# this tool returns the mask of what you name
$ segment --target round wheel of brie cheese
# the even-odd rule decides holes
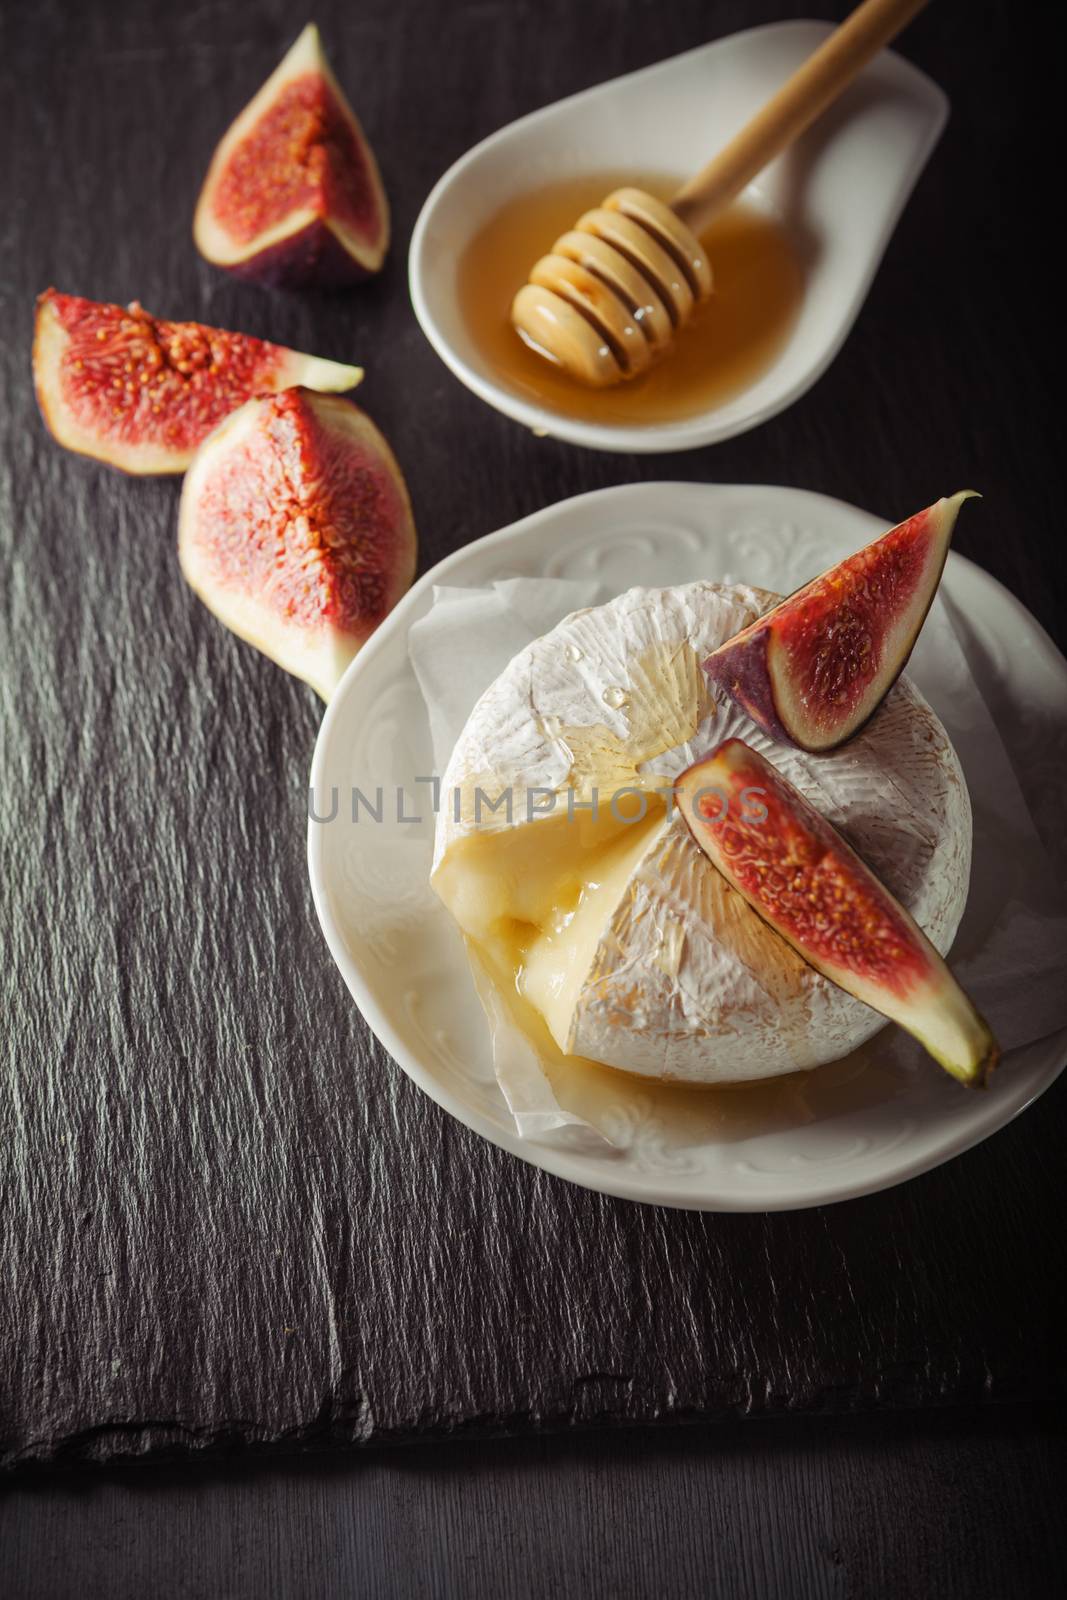
[[[737,735],[766,756],[842,833],[912,915],[942,955],[948,952],[963,912],[970,869],[971,817],[964,777],[944,729],[918,690],[902,677],[866,728],[839,751],[817,757],[774,742],[709,686],[700,665],[709,653],[761,615],[779,597],[753,588],[703,582],[668,589],[634,589],[602,607],[574,614],[520,652],[474,707],[443,777],[432,882],[468,940],[472,959],[533,1033],[546,1028],[558,1050],[649,1078],[711,1084],[763,1078],[812,1067],[850,1052],[885,1025],[883,1018],[813,970],[729,887],[694,841],[671,796],[672,779],[724,739]]]

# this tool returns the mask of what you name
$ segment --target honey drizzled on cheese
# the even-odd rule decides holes
[[[651,791],[666,784],[664,779],[646,769],[659,756],[690,741],[714,704],[697,653],[687,641],[654,644],[636,655],[619,671],[619,679],[601,694],[602,701],[626,723],[623,736],[606,723],[560,727],[558,736],[565,744],[572,761],[566,784],[583,800],[588,800],[594,786],[603,805],[609,805],[613,788],[633,787]]]

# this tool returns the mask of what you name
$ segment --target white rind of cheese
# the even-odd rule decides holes
[[[540,1011],[559,1050],[646,1077],[696,1083],[743,1081],[805,1069],[847,1054],[885,1025],[882,1017],[813,970],[732,890],[692,839],[681,815],[654,794],[725,738],[738,735],[764,754],[844,835],[905,906],[941,953],[947,955],[964,909],[970,870],[971,812],[962,771],[942,725],[912,683],[902,677],[869,725],[840,751],[817,757],[773,742],[731,703],[710,691],[699,663],[779,598],[746,586],[703,582],[669,589],[634,589],[603,606],[574,614],[520,652],[476,704],[443,776],[431,880],[518,1019]],[[621,822],[607,804],[624,787],[652,795],[644,821]],[[511,794],[511,815],[488,807],[503,794]],[[598,789],[598,819],[581,807]],[[640,810],[646,800],[633,794],[624,805]]]

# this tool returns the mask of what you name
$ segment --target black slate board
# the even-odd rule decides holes
[[[481,135],[547,100],[749,23],[807,12],[802,4],[429,4],[376,0],[316,7],[329,50],[379,152],[394,208],[396,246],[382,279],[347,297],[277,297],[231,282],[198,261],[189,239],[190,210],[215,139],[305,21],[280,3],[186,8],[119,0],[104,11],[45,1],[5,6],[0,18],[2,383],[0,389],[3,999],[5,1067],[0,1088],[0,1449],[6,1462],[377,1441],[463,1431],[1047,1396],[1062,1380],[1064,1250],[1058,1215],[1067,1105],[1064,1085],[989,1143],[905,1188],[831,1209],[767,1217],[689,1215],[643,1208],[575,1190],[487,1147],[421,1096],[368,1035],[315,927],[303,858],[306,776],[320,708],[312,695],[224,633],[181,585],[173,549],[177,484],[128,481],[56,449],[37,418],[28,375],[32,298],[45,284],[231,326],[368,365],[361,399],[393,440],[413,490],[425,568],[462,543],[556,498],[608,484],[660,477],[795,483],[900,515],[964,481],[988,497],[961,529],[959,547],[1006,581],[1054,632],[1065,610],[1058,541],[1041,257],[1017,247],[1031,218],[1007,181],[1031,110],[1020,89],[1029,68],[1007,4],[983,7],[980,47],[959,49],[959,11],[937,6],[912,27],[904,50],[953,94],[955,118],[899,229],[859,324],[828,376],[789,414],[709,452],[629,461],[535,440],[463,392],[425,345],[405,299],[405,245],[421,200],[444,167]]]

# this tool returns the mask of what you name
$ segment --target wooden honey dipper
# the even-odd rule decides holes
[[[728,145],[666,203],[633,186],[616,189],[599,207],[584,214],[533,267],[527,283],[515,295],[510,314],[512,325],[531,348],[588,386],[605,387],[639,375],[666,350],[695,307],[712,295],[712,269],[697,237],[772,159],[782,152],[843,92],[869,61],[903,29],[928,0],[865,0],[816,50]]]

